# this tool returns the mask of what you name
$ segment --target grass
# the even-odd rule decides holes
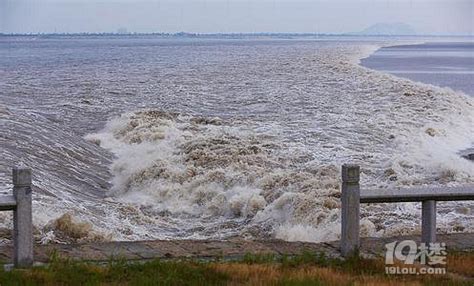
[[[155,260],[149,262],[143,263],[134,262],[130,263],[121,259],[111,260],[105,265],[101,265],[53,257],[49,265],[42,267],[36,267],[26,270],[15,270],[8,272],[0,271],[0,285],[4,286],[11,285],[224,285],[229,277],[224,273],[220,273],[212,269],[206,264],[195,262],[165,261]]]
[[[52,256],[51,261],[48,265],[25,270],[18,269],[8,272],[0,270],[0,285],[158,285],[310,285],[335,285],[339,286],[348,285],[474,285],[474,253],[453,253],[448,256],[448,275],[386,275],[384,261],[380,259],[367,259],[355,257],[345,260],[328,258],[323,254],[316,254],[307,252],[294,257],[269,255],[248,255],[237,261],[213,261],[203,262],[187,260],[156,260],[145,262],[128,262],[122,259],[112,259],[104,265],[70,260]]]
[[[474,252],[451,252],[447,258],[447,271],[470,277],[474,280]],[[470,285],[474,285],[474,281],[473,283]]]

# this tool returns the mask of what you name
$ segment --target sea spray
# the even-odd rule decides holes
[[[473,146],[473,99],[450,90],[419,84],[358,66],[357,61],[381,44],[329,41],[309,42],[262,43],[233,46],[156,47],[141,50],[142,57],[131,57],[130,49],[124,46],[116,51],[119,55],[104,54],[98,66],[95,58],[90,60],[94,72],[83,72],[82,67],[66,65],[56,69],[31,63],[35,68],[20,70],[39,80],[33,83],[16,69],[4,73],[1,94],[8,107],[0,108],[2,156],[0,179],[4,193],[10,191],[10,167],[20,161],[28,163],[35,176],[34,203],[34,222],[37,228],[36,236],[47,241],[71,241],[59,231],[45,227],[69,213],[73,221],[92,226],[89,232],[114,240],[246,237],[317,241],[337,239],[339,235],[340,213],[339,173],[341,164],[351,162],[361,164],[362,184],[364,188],[472,183],[473,177],[472,163],[458,156],[458,150]],[[363,206],[361,211],[366,227],[364,234],[374,236],[415,233],[419,230],[420,205],[407,203],[394,205],[372,204]],[[441,232],[472,231],[473,203],[439,203],[439,228]],[[77,75],[77,68],[81,76],[71,83],[57,81],[66,74]],[[117,56],[127,59],[126,72],[116,61]],[[1,225],[10,228],[11,220],[2,214]],[[43,92],[31,93],[26,89],[38,84]],[[108,122],[101,131],[96,128]]]

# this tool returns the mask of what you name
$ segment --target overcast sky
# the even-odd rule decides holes
[[[466,34],[474,35],[474,0],[316,0],[312,1],[268,0],[166,0],[81,0],[0,0],[0,33],[73,32],[115,32],[120,28],[125,28],[130,32],[177,32],[182,31],[203,33],[226,32],[301,32],[340,33],[358,31],[378,22],[403,22],[409,24],[419,33]]]

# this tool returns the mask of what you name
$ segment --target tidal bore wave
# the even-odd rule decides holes
[[[0,179],[4,193],[11,189],[9,168],[19,162],[30,166],[35,174],[34,219],[37,229],[36,236],[43,241],[129,240],[159,238],[225,238],[236,236],[251,238],[279,238],[287,240],[323,241],[337,239],[340,233],[339,169],[341,164],[351,162],[361,164],[363,187],[382,187],[425,185],[450,185],[474,182],[474,164],[458,155],[458,151],[472,146],[474,139],[474,99],[463,94],[406,80],[360,67],[357,61],[376,49],[377,45],[331,43],[303,43],[294,50],[285,45],[264,49],[260,46],[232,51],[230,55],[217,55],[212,65],[202,65],[196,73],[180,70],[181,86],[171,79],[163,84],[158,103],[142,104],[154,96],[147,94],[129,102],[117,100],[114,94],[96,95],[92,101],[66,107],[66,120],[58,119],[53,111],[14,103],[0,107],[2,157]],[[419,205],[406,203],[394,205],[371,204],[362,207],[362,232],[369,237],[417,233],[419,224]],[[444,203],[439,206],[439,227],[442,232],[474,231],[474,203]],[[113,114],[102,129],[83,136],[73,122],[75,117],[97,126],[99,112],[101,121]],[[0,223],[5,227],[12,227],[9,216],[0,212]],[[177,100],[182,104],[170,108]],[[89,119],[83,114],[94,114]]]

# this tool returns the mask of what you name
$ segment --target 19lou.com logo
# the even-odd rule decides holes
[[[445,243],[432,243],[426,244],[422,242],[419,246],[415,241],[409,240],[405,240],[400,242],[396,241],[385,245],[386,250],[385,259],[385,270],[387,274],[413,274],[417,275],[430,274],[446,274],[446,262],[447,252]]]

